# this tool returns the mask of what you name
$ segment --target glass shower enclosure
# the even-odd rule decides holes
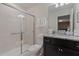
[[[0,5],[0,55],[16,55],[24,53],[29,46],[35,44],[35,17],[32,15],[21,11],[8,4],[3,4],[5,3],[1,4]]]

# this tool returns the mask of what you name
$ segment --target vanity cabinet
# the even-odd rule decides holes
[[[43,55],[46,56],[79,56],[79,42],[78,41],[74,41],[66,39],[55,38],[51,37],[44,37],[43,46],[44,49],[42,50],[44,51]]]
[[[59,53],[58,52],[58,47],[54,46],[52,46],[47,44],[45,45],[44,46],[44,55],[50,56],[54,55],[53,56],[57,55],[57,57]]]

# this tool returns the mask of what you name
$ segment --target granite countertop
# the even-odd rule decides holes
[[[70,40],[79,41],[79,37],[75,36],[64,35],[58,34],[48,34],[43,36],[49,37],[58,38]]]

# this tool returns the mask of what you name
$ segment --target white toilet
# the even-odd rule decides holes
[[[38,40],[36,40],[35,44],[30,46],[22,55],[25,56],[38,56],[42,55],[42,51],[43,41],[43,37],[41,33],[38,37]]]
[[[30,46],[30,48],[29,48],[25,51],[26,52],[21,55],[25,56],[40,56],[41,47],[43,46],[39,45],[35,44],[35,45]]]

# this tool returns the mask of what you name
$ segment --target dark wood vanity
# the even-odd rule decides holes
[[[43,55],[46,56],[79,56],[79,41],[70,40],[66,39],[59,38],[55,38],[47,36],[44,36],[44,37],[43,41],[44,39],[43,44],[44,51]]]

